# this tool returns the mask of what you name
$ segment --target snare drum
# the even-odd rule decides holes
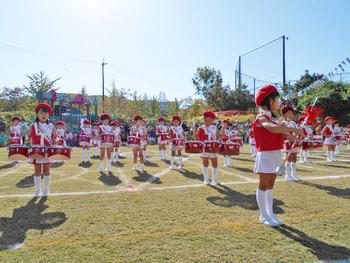
[[[238,137],[234,137],[236,138],[233,138],[232,137],[231,142],[241,145],[239,146],[243,146],[243,139]]]
[[[284,149],[285,151],[289,151],[292,149],[292,145],[295,144],[287,140],[285,140],[284,143]],[[301,145],[301,144],[302,143],[298,142],[293,146],[293,150],[296,151],[300,149]]]
[[[310,150],[314,148],[314,144],[313,141],[302,141],[301,146],[302,150]]]
[[[127,139],[127,146],[137,148],[141,146],[141,138],[136,136],[128,136]]]
[[[185,152],[188,153],[202,153],[203,149],[203,143],[200,141],[187,141],[185,144]]]
[[[9,145],[20,145],[21,143],[21,139],[18,137],[11,137],[9,140]]]
[[[48,150],[48,159],[51,160],[67,160],[71,158],[71,148],[62,146],[58,146],[56,147],[50,147]]]
[[[232,143],[228,142],[230,143],[221,143],[219,150],[219,154],[222,155],[230,155],[228,156],[235,155],[239,155],[240,153],[240,144],[236,143]]]
[[[204,141],[203,148],[204,146],[203,152],[210,153],[218,153],[220,148],[220,143],[216,141]]]
[[[183,149],[184,145],[184,139],[180,138],[174,138],[176,139],[172,139],[171,144],[171,148],[174,149]]]
[[[318,149],[323,148],[323,142],[319,140],[313,140],[312,143],[313,141],[313,145],[314,149]]]
[[[8,158],[11,160],[24,160],[28,159],[28,146],[20,145],[10,145],[9,148]]]
[[[347,136],[345,135],[335,135],[335,141],[339,143],[346,143],[347,139]]]
[[[46,155],[46,149],[48,149],[44,146],[38,145],[33,145],[29,148],[28,153],[29,157],[34,160],[43,160],[47,158]]]
[[[161,133],[163,134],[160,134],[158,138],[159,138],[160,141],[166,141],[168,139],[168,135],[165,133]]]
[[[114,135],[112,134],[101,134],[101,146],[104,147],[112,147],[113,145],[114,139]]]

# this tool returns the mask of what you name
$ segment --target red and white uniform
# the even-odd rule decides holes
[[[65,135],[65,129],[63,128],[58,128],[60,129],[56,129],[57,136],[56,141],[56,145],[62,146],[66,146]]]
[[[255,138],[257,153],[255,162],[254,173],[275,173],[276,168],[282,165],[282,153],[283,145],[285,138],[282,134],[276,133],[271,132],[259,124],[259,119],[263,117],[269,120],[269,122],[280,125],[279,121],[271,116],[271,112],[263,110],[261,112],[253,124],[253,133]]]
[[[131,127],[129,135],[134,136],[140,138],[140,144],[139,148],[143,148],[147,143],[147,139],[148,135],[146,127],[137,125],[135,125]]]
[[[100,143],[100,147],[104,148],[108,148],[112,147],[113,143],[114,142],[104,142],[102,138],[105,135],[112,135],[111,128],[111,126],[107,125],[100,125],[99,127]]]
[[[205,125],[201,125],[199,128],[197,137],[198,137],[199,140],[203,142],[213,142],[217,141],[217,127],[214,125],[207,126]],[[206,158],[217,158],[219,154],[215,153],[211,153],[203,152],[201,156],[201,157]]]
[[[172,126],[169,128],[169,132],[168,134],[171,141],[170,145],[170,149],[175,149],[179,150],[183,148],[184,144],[184,131],[181,125],[177,126]]]
[[[112,130],[112,132],[114,136],[114,147],[116,147],[116,145],[119,145],[121,140],[121,136],[120,138],[121,133],[121,129],[120,127],[116,127],[116,128]]]
[[[322,134],[326,134],[327,135],[324,141],[324,145],[335,145],[334,130],[332,126],[327,124],[323,129],[322,132]]]
[[[255,146],[256,142],[255,144],[255,141],[254,135],[252,129],[250,129],[249,132],[249,144],[253,146]]]
[[[165,137],[167,133],[167,126],[165,125],[157,125],[156,128],[156,132],[157,140],[158,144],[167,144],[167,140],[165,138],[165,140],[160,137],[163,136]]]
[[[35,122],[32,126],[31,136],[30,141],[31,147],[42,146],[48,147],[52,146],[53,136],[53,132],[55,129],[54,125],[50,123],[45,123]],[[29,159],[28,163],[35,164],[46,164],[50,163],[46,155],[46,159],[38,160],[30,158]]]
[[[14,125],[10,127],[9,131],[10,141],[9,139],[9,144],[12,145],[16,144],[19,145],[23,144],[22,138],[23,132],[20,126],[21,125]]]
[[[97,127],[95,127],[91,129],[92,140],[91,140],[93,148],[94,147],[99,147],[100,145],[100,129]]]
[[[90,146],[90,142],[92,137],[92,131],[90,127],[84,127],[80,130],[79,139],[79,144],[80,146],[85,147]]]
[[[287,121],[288,120],[283,120],[281,123],[287,127],[293,128],[297,128],[297,124],[293,120]],[[290,150],[291,145],[289,141],[287,140],[285,140],[284,144],[290,145],[286,150]],[[294,148],[290,151],[293,153],[294,153],[298,152],[298,148]],[[293,134],[292,132],[291,134]],[[310,136],[312,136],[311,134]],[[311,131],[312,133],[312,130]]]

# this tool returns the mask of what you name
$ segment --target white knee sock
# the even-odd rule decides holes
[[[231,157],[232,156],[227,156],[227,162],[228,166],[232,166]]]
[[[273,197],[272,190],[268,190],[265,192],[266,210],[266,211],[269,216],[273,216],[274,215],[273,210]]]
[[[90,148],[88,148],[87,151],[87,160],[90,161]]]
[[[296,169],[296,163],[294,162],[289,163],[291,164],[291,175],[293,178],[297,178]]]
[[[163,150],[159,150],[159,157],[162,161],[163,157]]]
[[[86,150],[82,149],[82,161],[85,161],[85,151]]]
[[[41,195],[41,177],[40,175],[38,176],[35,175],[34,178],[35,194],[36,197]]]
[[[43,195],[46,196],[50,195],[49,194],[49,187],[51,179],[50,176],[44,176],[44,191]]]
[[[219,183],[218,176],[218,169],[213,167],[212,168],[212,181],[215,183]]]
[[[209,172],[209,168],[207,167],[202,166],[203,177],[204,179],[204,183],[208,183],[209,182],[208,177]]]
[[[309,151],[308,153],[308,151],[304,151],[304,161],[307,162],[308,162]]]
[[[174,166],[174,156],[171,156],[170,160],[171,166]]]
[[[291,162],[287,162],[286,165],[285,174],[286,172],[286,177],[289,178],[291,174]]]
[[[109,172],[111,168],[111,165],[112,159],[108,159],[107,161],[106,170]]]
[[[257,189],[256,192],[256,198],[260,213],[260,215],[262,218],[266,218],[268,215],[267,216],[266,203],[266,191],[264,191]]]
[[[179,165],[182,165],[183,164],[183,160],[182,156],[179,156]]]

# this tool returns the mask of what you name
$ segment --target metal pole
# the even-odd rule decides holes
[[[238,75],[238,86],[240,89],[241,85],[241,56],[239,56],[239,60]]]
[[[286,72],[285,57],[285,41],[286,37],[284,35],[282,36],[283,42],[283,87],[286,83]]]
[[[102,69],[102,105],[103,103],[102,108],[104,113],[105,111],[105,101],[104,86],[104,66],[108,64],[104,62],[104,58],[103,57],[103,62],[101,63]]]
[[[256,80],[254,77],[254,99],[255,101],[256,89]],[[254,102],[254,114],[256,111],[256,106]]]

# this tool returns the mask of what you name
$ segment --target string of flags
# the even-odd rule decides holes
[[[347,58],[341,62],[338,66],[334,68],[334,71],[328,73],[328,76],[331,78],[337,75],[339,75],[339,73],[344,72],[345,72],[345,67],[350,65],[350,60],[347,56]]]

